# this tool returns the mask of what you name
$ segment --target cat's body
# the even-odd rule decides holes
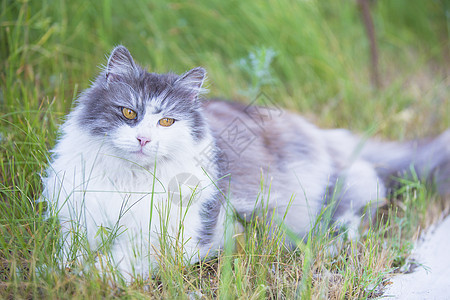
[[[426,178],[438,171],[439,190],[442,194],[449,193],[450,157],[450,132],[443,133],[439,138],[420,147],[409,144],[366,142],[344,130],[321,130],[298,116],[281,110],[276,110],[221,101],[202,102],[198,98],[205,75],[202,68],[193,69],[181,76],[170,74],[149,74],[136,65],[126,48],[119,46],[112,53],[106,69],[91,87],[80,96],[78,104],[62,128],[61,138],[54,150],[54,158],[44,179],[43,199],[53,203],[62,225],[65,260],[71,260],[84,251],[70,249],[76,242],[74,232],[85,234],[91,250],[95,250],[112,233],[117,233],[111,245],[111,258],[124,275],[147,274],[162,254],[159,242],[170,243],[179,240],[186,260],[192,263],[203,257],[214,255],[224,244],[225,205],[228,201],[241,218],[249,220],[255,215],[265,212],[274,214],[301,238],[308,233],[321,209],[333,198],[339,203],[333,217],[336,222],[344,224],[355,230],[365,209],[386,196],[385,184],[392,174],[408,170],[412,162],[421,177]],[[177,190],[184,181],[190,188]]]

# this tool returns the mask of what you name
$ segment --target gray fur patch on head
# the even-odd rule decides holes
[[[142,119],[147,109],[151,107],[151,113],[160,113],[168,117],[188,121],[193,138],[198,141],[204,137],[205,131],[205,121],[201,111],[199,97],[205,91],[202,87],[207,72],[202,68],[195,68],[180,76],[172,73],[163,74],[149,73],[135,63],[129,51],[123,46],[118,46],[112,51],[105,69],[97,78],[90,88],[80,95],[76,106],[78,124],[95,136],[107,136],[119,126],[125,123],[132,127],[137,125]],[[135,120],[129,120],[124,118],[121,111],[123,107],[130,108],[138,114]]]

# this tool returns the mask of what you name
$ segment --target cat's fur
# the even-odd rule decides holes
[[[440,194],[449,193],[450,161],[450,130],[430,142],[390,143],[366,141],[344,130],[321,130],[297,115],[281,110],[222,101],[199,101],[206,72],[200,67],[181,75],[148,73],[136,64],[126,48],[118,45],[113,51],[104,70],[90,87],[81,94],[62,128],[62,134],[53,152],[53,160],[43,181],[44,189],[42,199],[49,201],[59,217],[63,234],[65,261],[81,259],[85,249],[72,250],[78,238],[86,237],[91,251],[101,247],[108,235],[116,235],[110,244],[111,253],[108,257],[124,275],[148,274],[152,266],[156,266],[161,248],[160,241],[171,242],[180,238],[184,257],[191,263],[216,253],[224,244],[225,204],[227,199],[240,218],[248,220],[264,211],[275,215],[300,237],[304,236],[310,229],[321,209],[333,198],[337,200],[333,219],[355,231],[366,208],[376,206],[377,201],[385,197],[391,176],[410,171],[412,165],[421,178],[429,180],[436,179]],[[194,191],[184,188],[181,196],[171,191],[170,183],[177,176],[194,178]],[[134,121],[123,118],[121,107],[132,108],[138,115]],[[168,127],[159,126],[158,121],[163,118],[175,118],[175,123]]]

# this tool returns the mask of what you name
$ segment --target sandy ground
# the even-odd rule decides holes
[[[398,275],[392,278],[392,284],[388,286],[382,298],[403,299],[450,299],[450,217],[447,217],[445,220],[429,229],[419,240],[411,256],[419,265],[412,273]]]

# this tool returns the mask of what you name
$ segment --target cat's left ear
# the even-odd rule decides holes
[[[192,94],[192,100],[194,100],[198,98],[199,94],[200,94],[206,91],[202,87],[202,86],[206,78],[206,70],[200,67],[198,67],[188,71],[182,75],[180,77],[175,83],[176,84],[181,85],[191,90]]]
[[[130,53],[126,47],[119,45],[113,50],[108,60],[106,68],[106,78],[108,83],[112,81],[118,81],[125,76],[130,75],[136,73],[138,69]]]

